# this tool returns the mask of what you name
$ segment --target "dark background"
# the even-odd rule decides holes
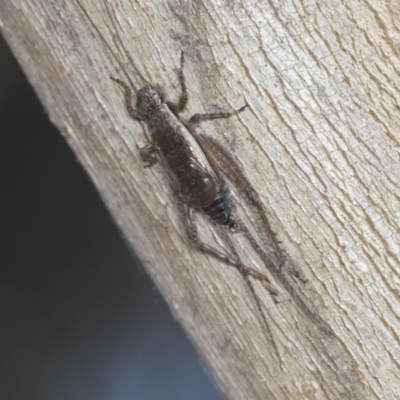
[[[44,110],[0,36],[0,240],[0,399],[11,400],[104,400],[205,400],[221,399],[185,334],[171,316],[166,305],[134,257],[130,255],[99,196],[63,138],[49,121]]]

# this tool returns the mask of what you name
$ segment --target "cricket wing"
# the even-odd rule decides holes
[[[188,129],[177,119],[171,123],[163,127],[162,131],[155,132],[153,135],[153,141],[160,161],[164,168],[175,191],[182,201],[191,207],[202,208],[206,207],[214,201],[220,189],[220,180],[218,175],[211,166],[201,147]]]

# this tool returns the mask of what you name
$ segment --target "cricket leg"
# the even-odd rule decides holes
[[[121,86],[124,91],[126,107],[128,112],[131,117],[132,118],[136,120],[144,120],[143,116],[136,110],[132,107],[132,97],[131,90],[128,85],[127,85],[119,79],[111,77],[112,80],[116,82],[119,86]]]
[[[277,304],[279,302],[275,299],[278,295],[278,291],[272,284],[266,275],[261,273],[256,270],[250,268],[241,263],[239,256],[235,249],[231,240],[228,236],[225,229],[221,225],[217,225],[217,229],[224,240],[227,244],[231,252],[234,256],[233,260],[234,259],[236,263],[236,267],[243,276],[244,278],[246,275],[246,282],[249,276],[259,281],[268,291],[272,297],[273,301]],[[239,226],[242,225],[241,221]]]
[[[138,110],[135,110],[132,106],[132,93],[130,87],[120,80],[112,77],[110,78],[117,83],[124,90],[126,107],[128,112],[132,119],[142,121],[145,119]],[[143,162],[145,168],[153,166],[157,161],[157,160],[154,154],[155,150],[153,144],[150,143],[139,149],[141,158]],[[149,139],[147,135],[146,133],[147,138]]]
[[[157,159],[155,155],[155,149],[154,144],[150,143],[139,149],[140,155],[140,156],[142,160],[144,168],[148,168],[153,166],[157,161]]]
[[[228,118],[232,116],[237,115],[241,112],[245,110],[245,109],[248,105],[247,104],[245,105],[239,109],[232,112],[209,113],[201,114],[196,114],[191,117],[188,122],[188,126],[191,128],[195,128],[196,126],[200,121],[214,119]]]
[[[250,276],[261,282],[263,285],[273,297],[278,295],[278,293],[267,277],[256,270],[250,268],[243,264],[235,258],[222,252],[211,246],[206,244],[199,239],[193,215],[193,208],[181,203],[181,207],[185,222],[187,235],[190,241],[200,250],[215,257],[239,270],[242,275]]]
[[[262,222],[262,225],[267,236],[271,244],[279,266],[285,265],[286,257],[282,250],[276,234],[272,229],[263,207],[260,197],[243,172],[237,162],[223,146],[218,141],[211,137],[203,134],[198,134],[196,137],[204,151],[206,152],[212,162],[212,164],[218,168],[243,191],[246,196],[257,211]]]
[[[187,104],[188,98],[186,83],[186,82],[183,71],[185,58],[184,57],[184,53],[182,50],[180,64],[181,62],[180,68],[178,72],[178,75],[181,88],[181,94],[178,103],[175,108],[176,112],[177,113],[178,113],[182,112],[185,108]]]
[[[181,203],[182,212],[185,218],[186,230],[188,236],[190,240],[198,249],[219,259],[230,265],[234,266],[240,273],[245,281],[247,286],[255,301],[258,311],[261,316],[262,320],[279,361],[280,366],[282,369],[282,363],[276,343],[271,332],[271,329],[262,309],[262,305],[255,291],[250,279],[252,277],[261,282],[265,288],[269,291],[273,298],[279,294],[270,282],[268,278],[257,271],[246,266],[241,262],[237,253],[233,245],[228,236],[221,226],[218,226],[219,231],[232,252],[234,257],[228,255],[201,241],[198,237],[197,231],[193,217],[193,208]]]
[[[199,239],[197,229],[193,217],[193,209],[185,204],[181,203],[181,208],[186,228],[186,232],[189,239],[192,243],[194,245],[200,250],[215,257],[228,264],[233,266],[237,266],[237,261],[233,258],[226,254],[204,243]]]

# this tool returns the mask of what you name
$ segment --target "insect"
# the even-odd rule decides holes
[[[204,134],[195,134],[195,128],[202,120],[229,118],[246,110],[247,104],[233,112],[195,114],[186,122],[178,114],[185,109],[188,99],[186,84],[183,72],[185,59],[183,51],[178,75],[182,93],[177,104],[167,101],[163,89],[158,85],[148,83],[136,93],[136,109],[132,105],[132,92],[129,86],[117,78],[111,78],[124,90],[126,107],[132,119],[145,122],[150,132],[150,143],[140,149],[140,155],[146,167],[151,167],[158,161],[162,166],[178,199],[185,223],[188,238],[197,248],[237,268],[245,279],[254,297],[265,324],[269,328],[259,301],[249,278],[251,277],[261,282],[273,296],[277,296],[277,291],[266,276],[242,263],[226,235],[223,236],[228,242],[232,255],[221,251],[199,239],[193,214],[193,210],[200,210],[215,224],[226,227],[230,230],[247,230],[236,214],[236,205],[230,188],[224,178],[224,174],[237,183],[257,208],[261,210],[261,202],[257,194],[233,158],[215,139]],[[262,213],[262,218],[266,220],[266,216]]]
[[[178,115],[186,108],[188,98],[184,70],[185,56],[182,52],[178,76],[181,88],[181,96],[176,104],[166,100],[166,96],[161,86],[147,82],[140,90],[136,91],[136,109],[132,105],[132,89],[120,79],[111,77],[124,91],[126,108],[131,117],[146,124],[150,133],[150,142],[139,151],[145,167],[151,167],[158,161],[162,166],[177,197],[185,225],[188,238],[192,244],[202,251],[236,268],[245,280],[255,302],[280,363],[281,359],[259,299],[252,284],[252,279],[260,282],[274,298],[279,294],[266,275],[243,264],[233,245],[227,232],[237,230],[243,233],[273,275],[291,296],[306,315],[316,320],[315,315],[294,290],[291,284],[281,271],[286,259],[275,234],[271,228],[259,196],[231,154],[211,136],[202,133],[198,134],[195,129],[201,121],[214,119],[229,118],[242,112],[247,108],[247,104],[235,111],[193,115],[187,122]],[[270,248],[269,255],[262,249],[238,216],[234,199],[225,177],[232,181],[244,194],[257,211]],[[203,242],[199,237],[194,218],[194,210],[200,210],[215,224],[230,249],[225,252]],[[79,2],[80,7],[116,60],[123,66]],[[112,21],[110,10],[105,6]],[[297,276],[288,266],[287,270]]]

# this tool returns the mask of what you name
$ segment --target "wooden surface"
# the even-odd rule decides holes
[[[253,1],[230,2],[140,1],[118,0],[109,4],[110,15],[103,1],[80,0],[98,30],[94,28],[76,1],[48,0],[4,0],[0,2],[0,27],[52,120],[61,131],[94,182],[118,225],[186,330],[228,399],[397,399],[400,392],[399,224],[400,220],[399,93],[400,5],[398,1],[291,2]],[[245,101],[250,107],[236,119],[201,124],[201,130],[217,138],[234,154],[262,198],[271,223],[289,259],[307,280],[305,285],[286,276],[281,280],[269,275],[279,291],[279,304],[275,305],[261,285],[255,285],[282,359],[281,369],[249,292],[237,271],[189,247],[174,198],[160,166],[144,170],[137,150],[147,142],[143,127],[128,117],[120,89],[109,78],[110,74],[126,80],[121,63],[136,87],[144,83],[139,76],[164,85],[171,100],[178,97],[177,69],[181,50],[187,54],[186,73],[190,98],[187,117],[195,113],[241,107]],[[239,234],[235,243],[248,264],[270,274]],[[201,237],[208,242],[222,242],[209,224],[201,218]],[[118,34],[132,59],[132,64],[116,38]],[[120,61],[120,65],[100,37],[99,31]],[[312,313],[325,322],[313,321]]]

